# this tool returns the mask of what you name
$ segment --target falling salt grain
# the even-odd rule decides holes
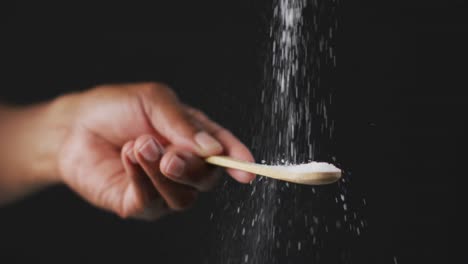
[[[338,219],[336,222],[336,228],[339,229],[341,228],[341,223]]]
[[[245,254],[244,258],[244,262],[247,263],[249,258],[249,255],[247,254]]]
[[[311,235],[314,235],[315,231],[313,227],[312,226],[309,230]]]
[[[317,217],[313,216],[313,220],[315,224],[318,224],[319,223],[319,219]]]

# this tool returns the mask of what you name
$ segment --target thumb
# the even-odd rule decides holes
[[[194,122],[190,115],[186,111],[185,107],[179,100],[173,91],[166,87],[162,86],[157,86],[149,96],[144,96],[143,101],[146,113],[154,129],[162,136],[173,144],[190,150],[203,157],[219,154],[223,151],[222,145],[211,135]]]

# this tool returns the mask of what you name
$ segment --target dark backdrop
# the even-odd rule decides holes
[[[342,1],[339,8],[341,25],[337,42],[338,66],[336,70],[336,121],[341,161],[353,170],[353,192],[366,196],[369,204],[363,215],[370,225],[352,247],[352,263],[394,263],[396,258],[398,263],[462,263],[464,245],[454,240],[463,237],[465,229],[462,179],[467,171],[456,165],[465,162],[462,156],[466,140],[466,86],[467,8],[464,2],[396,1]],[[50,4],[37,1],[29,4],[23,2],[1,4],[0,74],[2,97],[5,101],[25,104],[48,99],[65,92],[85,89],[101,83],[144,81],[162,81],[170,84],[185,101],[201,108],[249,143],[251,138],[244,124],[259,101],[258,94],[261,79],[263,30],[269,5],[266,1],[184,1],[154,1],[151,6],[118,4],[104,5],[73,5],[66,2]],[[204,195],[194,208],[185,213],[171,216],[154,223],[123,221],[114,216],[91,207],[64,187],[55,187],[0,210],[0,263],[43,261],[54,263],[142,262],[169,263],[203,263],[210,252],[220,247],[206,235],[213,232],[212,222],[208,221],[217,194],[211,193]]]

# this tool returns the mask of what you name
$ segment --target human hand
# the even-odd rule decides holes
[[[113,212],[124,218],[131,217],[146,219],[155,219],[173,210],[177,211],[187,208],[195,199],[198,192],[210,189],[216,182],[215,168],[204,162],[203,157],[221,154],[248,161],[253,161],[252,154],[241,142],[228,131],[212,121],[202,113],[181,103],[172,90],[161,84],[131,84],[102,86],[80,94],[64,96],[62,104],[67,110],[66,135],[60,145],[58,159],[58,169],[61,179],[69,186],[92,204]],[[254,175],[242,171],[228,170],[229,174],[239,182],[246,183],[254,179]]]

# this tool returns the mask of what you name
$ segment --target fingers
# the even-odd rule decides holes
[[[123,147],[121,153],[122,162],[127,175],[131,178],[132,184],[128,187],[131,190],[125,192],[122,211],[127,216],[131,216],[139,219],[152,221],[157,219],[170,212],[165,202],[153,186],[150,180],[142,170],[138,164],[133,149],[134,145],[134,141],[129,141]]]
[[[200,191],[208,191],[214,187],[220,175],[220,170],[217,168],[208,164],[201,158],[190,152],[178,150],[174,147],[167,149],[160,163],[160,169],[162,173],[172,181],[191,186]]]
[[[161,196],[166,202],[169,208],[173,210],[183,210],[190,206],[195,200],[197,196],[197,191],[190,186],[179,184],[168,179],[160,172],[160,161],[163,155],[163,150],[159,143],[150,135],[145,135],[140,137],[135,141],[133,149],[136,160],[146,174],[150,179],[153,185],[158,191]]]
[[[230,132],[216,123],[211,120],[199,110],[193,108],[187,107],[188,112],[196,121],[200,123],[203,128],[207,131],[222,144],[224,150],[224,154],[236,159],[250,162],[254,162],[253,156],[246,146]],[[243,183],[247,183],[251,181],[255,178],[254,174],[238,170],[228,169],[228,173],[236,180]]]
[[[147,89],[142,93],[140,98],[143,103],[146,112],[154,128],[165,138],[173,144],[187,149],[201,156],[205,157],[219,154],[223,151],[222,146],[214,137],[193,123],[185,108],[178,99],[176,95],[169,89],[160,85],[149,85]]]
[[[168,209],[179,210],[185,209],[193,203],[197,195],[197,191],[206,191],[212,188],[216,183],[220,175],[218,168],[208,165],[203,159],[188,151],[184,151],[174,146],[170,146],[165,151],[151,135],[145,135],[140,137],[134,142],[132,141],[125,144],[122,150],[122,158],[126,172],[131,177],[136,189],[135,192],[138,197],[137,201],[142,201],[137,205],[132,205],[138,213],[135,214],[137,218],[150,220],[158,218],[162,215],[168,213]],[[166,201],[167,205],[163,202]]]

